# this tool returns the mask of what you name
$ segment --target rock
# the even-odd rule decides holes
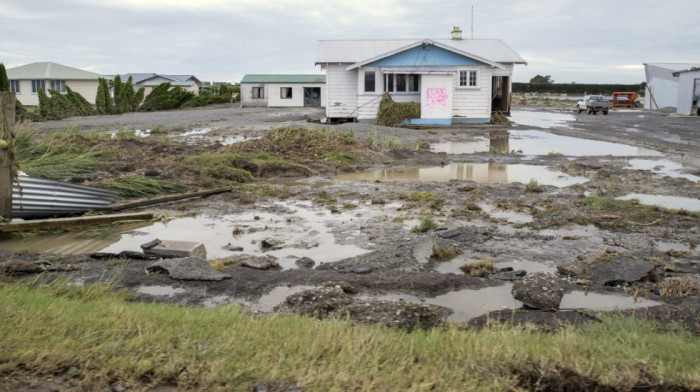
[[[268,238],[261,241],[260,246],[263,251],[266,251],[282,249],[284,247],[284,243],[280,240]]]
[[[272,268],[278,268],[279,266],[278,262],[274,258],[265,256],[247,256],[247,255],[238,259],[241,266],[262,270],[266,270]]]
[[[647,262],[624,256],[621,256],[614,259],[607,261],[593,263],[588,266],[587,271],[593,284],[608,285],[626,284],[639,281],[648,276],[655,268],[655,266]]]
[[[206,259],[206,249],[203,243],[184,241],[175,241],[163,240],[149,249],[144,249],[144,253],[161,257],[178,258],[199,257],[197,258]]]
[[[582,262],[570,262],[563,264],[557,266],[557,270],[560,274],[568,276],[572,278],[579,279],[587,279],[586,270],[586,264]]]
[[[539,272],[525,277],[515,282],[511,291],[514,298],[520,301],[525,305],[531,308],[545,310],[558,309],[564,293],[563,282],[553,274],[549,273]]]
[[[322,284],[322,287],[327,288],[334,287],[342,289],[345,293],[349,293],[352,294],[357,293],[357,291],[354,286],[353,287],[350,283],[343,281],[330,281]]]
[[[221,248],[225,250],[239,252],[244,250],[245,249],[241,246],[237,246],[230,243],[228,243]]]
[[[500,271],[495,274],[491,276],[492,278],[506,281],[512,281],[516,280],[516,279],[524,276],[527,275],[527,271],[523,270],[513,271],[511,267],[511,270],[507,271]]]
[[[147,273],[161,273],[166,274],[171,278],[177,280],[219,281],[231,277],[230,275],[224,274],[212,268],[205,260],[198,257],[188,257],[184,258],[166,259],[157,262],[146,268]]]
[[[424,265],[429,263],[430,258],[433,254],[434,248],[434,243],[432,238],[428,237],[424,237],[416,243],[412,249],[412,253],[413,257],[419,264]]]
[[[448,238],[452,238],[461,234],[461,229],[455,229],[451,230],[448,230],[444,232],[438,234],[439,237],[447,239]]]
[[[161,240],[159,239],[155,239],[153,240],[148,242],[141,245],[140,246],[143,250],[150,249],[157,245],[161,243]]]
[[[364,274],[369,273],[376,269],[375,267],[369,264],[365,263],[361,263],[361,264],[354,265],[343,269],[338,270],[337,272],[342,273],[347,273]]]
[[[23,274],[38,273],[50,271],[52,272],[77,270],[79,267],[72,265],[55,265],[47,261],[32,262],[19,260],[12,260],[12,259],[0,263],[0,274],[5,274],[12,275]]]
[[[304,257],[297,259],[294,263],[301,268],[305,268],[309,269],[314,267],[316,262],[312,259],[308,257]]]

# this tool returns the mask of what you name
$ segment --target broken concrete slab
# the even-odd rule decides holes
[[[525,305],[531,308],[545,310],[558,309],[564,294],[564,283],[554,274],[542,272],[538,272],[527,276],[515,282],[511,291],[514,298],[520,301]]]
[[[434,243],[432,237],[424,237],[415,244],[412,250],[413,257],[419,264],[424,265],[429,263],[434,251]]]
[[[160,273],[168,275],[171,279],[180,280],[216,281],[218,281],[232,277],[230,275],[221,273],[212,268],[206,260],[198,257],[187,257],[185,258],[177,258],[161,260],[146,268],[147,273]]]
[[[442,238],[446,239],[455,237],[461,234],[461,229],[451,229],[453,230],[449,230],[442,232],[438,233],[437,235]]]
[[[206,249],[203,243],[186,241],[180,241],[162,240],[152,247],[144,250],[145,253],[148,254],[166,258],[174,258],[197,257],[204,259],[206,259]]]
[[[655,269],[654,265],[647,262],[630,257],[625,256],[621,256],[614,259],[606,261],[592,263],[587,268],[587,274],[590,275],[590,279],[593,284],[606,285],[612,285],[636,282],[645,278]]]

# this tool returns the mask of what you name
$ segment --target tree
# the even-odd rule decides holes
[[[95,101],[98,114],[114,114],[114,108],[110,94],[109,90],[109,86],[106,79],[102,78],[98,78],[98,87]]]
[[[538,74],[529,81],[530,84],[553,84],[555,80],[552,80],[550,75],[543,76]]]
[[[0,92],[5,92],[9,91],[9,82],[5,67],[3,63],[0,63]]]

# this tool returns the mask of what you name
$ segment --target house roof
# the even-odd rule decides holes
[[[171,86],[176,87],[174,86],[185,87],[189,87],[196,83],[192,80],[187,80],[189,81],[174,81],[168,82]],[[167,83],[166,82],[154,81],[147,81],[145,82],[140,84],[141,86],[146,87],[154,87],[158,86],[163,83]]]
[[[445,39],[397,39],[395,40],[321,40],[318,47],[316,64],[327,63],[346,63],[353,64],[394,52],[401,48],[408,47],[418,42],[430,41],[441,47],[468,54],[479,58],[486,59],[490,62],[505,63],[526,64],[526,61],[501,40],[479,40],[465,39],[461,40]]]
[[[7,69],[8,79],[55,79],[78,80],[96,80],[102,75],[72,67],[66,66],[61,64],[50,62],[36,62],[29,64]]]
[[[325,83],[326,79],[326,75],[301,75],[299,74],[295,75],[273,74],[246,74],[243,78],[240,83]]]
[[[120,74],[120,79],[124,82],[128,80],[129,76],[133,77],[132,78],[132,82],[134,85],[141,84],[150,79],[156,77],[160,77],[175,82],[182,82],[186,81],[191,80],[198,84],[203,84],[200,80],[193,75],[171,75],[152,73],[128,73],[126,74]]]
[[[666,69],[670,71],[685,71],[694,68],[700,68],[700,63],[644,63],[645,66],[653,66]]]

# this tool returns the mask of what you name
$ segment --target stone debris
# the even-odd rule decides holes
[[[434,251],[434,242],[432,238],[426,236],[418,241],[413,247],[412,251],[413,259],[421,265],[425,265],[429,263]]]
[[[308,257],[303,257],[296,260],[295,259],[295,263],[298,267],[303,268],[309,269],[314,267],[315,265],[316,264],[314,260]]]
[[[171,278],[177,280],[217,281],[232,277],[230,275],[221,273],[212,268],[206,260],[198,257],[187,257],[185,258],[165,259],[157,262],[146,268],[147,274],[154,273],[166,274]]]
[[[527,276],[515,282],[511,292],[514,298],[530,308],[545,310],[559,309],[559,305],[564,294],[564,285],[562,281],[552,273],[539,272]]]
[[[279,268],[279,264],[274,257],[264,256],[259,256],[243,255],[237,259],[240,265],[246,267],[262,270],[267,270],[271,268]]]
[[[206,259],[206,249],[203,243],[184,241],[177,241],[161,240],[159,243],[154,245],[150,248],[144,249],[144,253],[166,258],[174,258],[197,257],[202,259]]]
[[[55,265],[47,261],[41,261],[33,262],[17,260],[10,260],[0,263],[0,273],[11,275],[23,274],[38,273],[50,271],[54,272],[59,271],[70,271],[79,269],[79,267],[70,264],[64,265]]]
[[[455,237],[461,234],[461,230],[459,229],[451,229],[453,230],[449,230],[436,234],[441,238],[442,238],[446,239]]]
[[[377,268],[367,263],[360,263],[362,264],[357,264],[349,267],[338,270],[337,272],[342,273],[346,273],[365,274],[369,273],[375,270]]]
[[[610,285],[627,284],[639,281],[648,276],[655,269],[655,265],[630,257],[622,256],[612,260],[600,262],[594,262],[588,265],[586,271],[589,276],[592,283],[598,285]]]

